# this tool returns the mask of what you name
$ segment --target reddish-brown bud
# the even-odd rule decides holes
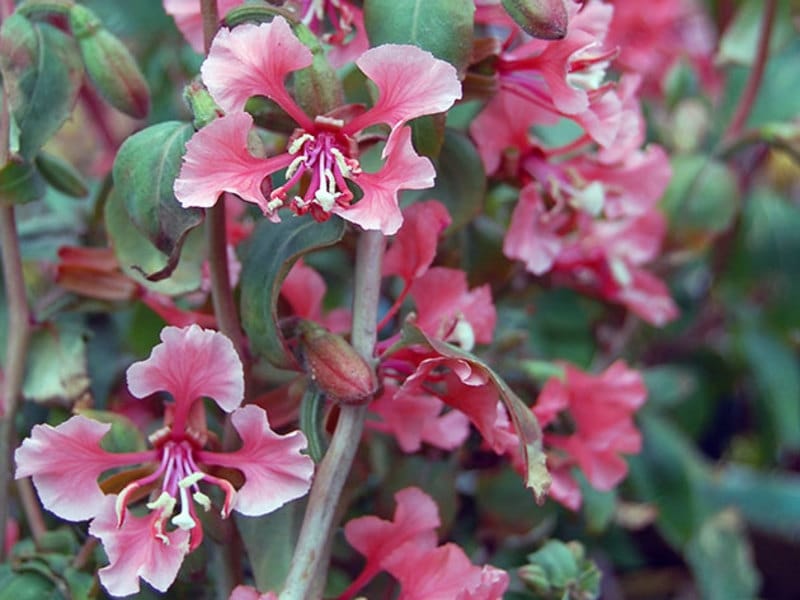
[[[304,363],[311,377],[322,392],[333,401],[348,405],[367,404],[375,394],[378,387],[374,371],[369,365],[344,338],[328,331],[319,325],[309,321],[302,321],[299,326]]]

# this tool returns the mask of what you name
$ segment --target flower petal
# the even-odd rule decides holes
[[[176,421],[179,413],[187,412],[194,400],[205,396],[214,399],[223,410],[230,413],[240,404],[244,393],[244,381],[242,365],[231,341],[223,334],[192,325],[186,328],[166,327],[161,331],[162,343],[154,347],[149,358],[131,365],[127,372],[128,388],[135,397],[142,398],[158,391],[167,391],[173,396],[176,406]]]
[[[417,155],[411,142],[411,128],[403,127],[395,132],[390,138],[383,151],[383,158],[387,160],[381,170],[375,173],[365,173],[357,177],[355,181],[363,191],[363,197],[357,203],[346,208],[337,206],[331,211],[346,220],[356,224],[367,230],[380,230],[386,235],[392,235],[397,232],[404,220],[398,205],[398,192],[402,189],[425,189],[433,186],[435,175],[434,167],[427,158]]]
[[[423,275],[431,265],[435,257],[439,236],[452,222],[446,207],[435,199],[414,203],[403,211],[404,223],[398,232],[391,247],[386,252],[382,269],[383,276],[397,275],[408,282]]]
[[[387,570],[400,581],[402,588],[399,600],[496,600],[502,597],[509,583],[508,573],[489,565],[481,567],[472,564],[462,549],[455,544],[449,543],[422,553],[412,544],[406,544],[395,552],[386,563]]]
[[[343,132],[352,135],[372,124],[386,123],[394,130],[411,119],[424,115],[447,111],[462,94],[456,69],[448,63],[434,57],[431,53],[411,45],[386,44],[366,51],[356,62],[357,66],[378,87],[379,97],[374,106],[346,125]]]
[[[136,464],[148,459],[147,452],[140,455],[108,453],[99,446],[100,441],[111,428],[110,424],[96,421],[83,416],[75,416],[58,426],[36,425],[30,435],[15,452],[17,466],[16,479],[31,476],[43,505],[58,516],[71,521],[78,521],[93,518],[101,510],[106,498],[97,482],[99,476],[106,470],[128,464]]]
[[[165,12],[173,17],[178,28],[194,50],[201,54],[204,50],[202,17],[199,2],[195,0],[163,0]],[[220,17],[224,17],[232,8],[240,4],[243,0],[217,0],[218,12]]]
[[[252,117],[248,113],[240,112],[220,117],[197,132],[186,145],[186,152],[179,175],[174,184],[175,196],[183,207],[209,207],[215,205],[222,192],[235,193],[244,200],[258,205],[264,213],[268,214],[267,201],[261,190],[261,183],[268,175],[285,167],[291,162],[292,157],[286,154],[270,159],[263,159],[252,156],[248,150],[248,136],[253,124]]]
[[[288,74],[311,65],[313,58],[310,50],[298,40],[285,20],[279,16],[269,23],[240,25],[233,30],[222,28],[215,37],[207,58],[201,68],[202,79],[214,99],[225,112],[241,111],[250,97],[257,95],[264,95],[276,102],[304,129],[311,129],[313,123],[289,95],[285,86],[285,79]]]
[[[114,507],[114,497],[107,497],[104,509],[91,524],[88,532],[102,541],[110,564],[99,571],[100,581],[109,593],[115,596],[124,596],[138,592],[140,588],[139,578],[146,581],[156,589],[164,593],[174,581],[184,557],[188,553],[190,532],[180,529],[165,533],[166,541],[154,536],[154,520],[160,518],[160,513],[156,511],[145,517],[139,517],[129,513],[121,526],[117,527],[117,519]]]
[[[278,435],[270,429],[266,412],[258,406],[248,405],[233,412],[230,419],[243,441],[242,449],[227,453],[199,452],[198,457],[201,462],[236,468],[244,473],[245,483],[237,493],[233,508],[242,514],[249,516],[259,516],[272,512],[288,502],[306,494],[310,486],[314,468],[313,459],[300,453],[307,445],[306,437],[299,430],[285,435]]]

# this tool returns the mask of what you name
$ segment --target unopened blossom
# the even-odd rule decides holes
[[[168,392],[174,401],[167,405],[165,426],[150,436],[151,450],[129,453],[109,453],[99,444],[112,426],[78,415],[55,427],[38,424],[16,452],[17,478],[31,476],[44,506],[63,519],[76,521],[92,519],[89,532],[103,542],[110,564],[99,571],[100,581],[111,595],[122,596],[138,591],[140,577],[162,592],[172,584],[185,555],[200,544],[203,534],[197,510],[211,510],[212,501],[205,491],[216,486],[224,499],[219,511],[224,519],[233,510],[252,517],[265,514],[308,492],[314,462],[300,452],[307,444],[301,431],[279,436],[270,429],[265,410],[253,405],[241,407],[244,385],[242,366],[230,340],[221,334],[194,325],[186,328],[166,327],[161,334],[162,343],[156,346],[148,359],[132,364],[127,373],[128,387],[133,396],[143,398],[158,392]],[[210,397],[229,417],[242,442],[240,449],[225,453],[208,450],[202,397]],[[104,472],[132,466],[142,467],[113,476],[122,483],[116,493],[109,493],[98,480]],[[145,497],[147,512],[129,511],[130,505]],[[241,473],[245,480],[234,482],[225,478],[232,468]]]
[[[416,154],[411,142],[411,130],[405,123],[416,117],[445,111],[462,95],[455,68],[425,51],[410,45],[385,45],[367,50],[355,63],[379,90],[376,104],[363,111],[348,106],[327,115],[307,115],[286,89],[285,77],[312,64],[312,52],[300,42],[284,19],[277,16],[272,22],[219,30],[200,72],[211,96],[226,113],[196,133],[188,143],[184,162],[174,188],[176,196],[183,206],[208,207],[215,204],[220,194],[227,191],[258,205],[266,216],[277,222],[279,208],[286,206],[297,214],[310,213],[316,220],[327,220],[333,213],[366,229],[379,229],[385,234],[395,234],[402,222],[397,196],[400,189],[422,189],[433,186],[435,171],[429,160]],[[251,155],[248,142],[254,120],[243,109],[249,97],[262,94],[276,103],[298,124],[284,153],[266,159]],[[363,171],[359,158],[359,141],[366,129],[379,124],[387,125],[390,131],[381,155],[385,163],[375,174]],[[265,191],[264,179],[285,169],[285,184]],[[364,196],[355,203],[348,181],[362,190]]]

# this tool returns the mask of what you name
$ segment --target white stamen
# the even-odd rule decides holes
[[[475,342],[475,335],[474,330],[470,323],[462,317],[459,317],[454,328],[452,333],[449,337],[449,341],[454,341],[459,344],[461,348],[469,352],[474,348]]]
[[[178,484],[180,488],[184,489],[193,486],[204,478],[205,474],[199,471],[191,474],[187,476],[180,480]]]
[[[622,287],[629,287],[632,282],[632,276],[628,268],[623,261],[617,258],[612,258],[610,261],[610,266],[613,277]]]
[[[206,511],[210,510],[211,506],[211,501],[209,497],[201,492],[198,491],[193,494],[193,499],[204,508],[205,512]]]
[[[286,173],[286,177],[288,181],[294,175],[301,165],[306,163],[306,159],[305,155],[301,155],[293,160],[287,168]]]
[[[175,498],[170,495],[165,491],[162,491],[158,498],[154,501],[147,503],[146,507],[151,510],[160,509],[165,509],[161,511],[167,513],[170,515],[173,513],[176,502]]]
[[[315,139],[311,134],[305,133],[296,139],[292,142],[287,150],[289,154],[296,154],[302,147],[307,141]]]

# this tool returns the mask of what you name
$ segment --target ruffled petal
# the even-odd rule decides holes
[[[513,211],[510,224],[503,243],[503,253],[509,258],[523,261],[527,270],[535,275],[542,275],[551,269],[562,248],[562,241],[555,228],[561,223],[549,216],[535,184],[531,184],[522,189],[519,200]]]
[[[266,412],[258,406],[249,405],[236,410],[231,417],[232,423],[242,439],[243,445],[239,450],[227,453],[198,452],[200,462],[236,468],[244,473],[245,483],[237,492],[233,508],[242,514],[249,516],[259,516],[272,512],[290,501],[305,495],[309,490],[314,469],[313,459],[300,453],[308,445],[305,436],[299,430],[285,435],[278,435],[270,429]]]
[[[409,487],[395,493],[396,508],[392,522],[373,516],[360,517],[349,521],[345,526],[344,531],[347,542],[368,559],[364,571],[359,578],[361,585],[365,585],[368,580],[381,569],[388,558],[401,546],[409,544],[419,549],[432,548],[436,545],[436,529],[440,524],[438,508],[434,500],[419,488]]]
[[[99,571],[100,581],[109,593],[115,596],[125,596],[138,592],[140,588],[139,577],[161,592],[166,591],[175,579],[184,557],[189,551],[190,532],[180,529],[162,533],[163,538],[155,536],[154,521],[161,517],[157,510],[144,518],[129,514],[121,526],[117,527],[117,519],[114,507],[114,497],[108,497],[103,512],[90,524],[89,533],[101,540],[110,564]]]
[[[462,94],[456,70],[452,65],[415,46],[387,44],[366,51],[356,62],[357,66],[378,88],[379,98],[373,107],[346,125],[343,132],[352,135],[373,124],[386,123],[394,130],[411,119],[424,115],[447,111]]]
[[[462,549],[455,544],[449,543],[423,553],[412,544],[407,544],[394,553],[386,563],[387,570],[400,581],[402,587],[399,600],[497,600],[502,597],[509,584],[508,574],[501,570],[488,565],[481,567],[472,564]]]
[[[136,464],[156,457],[154,452],[137,455],[108,453],[99,446],[100,441],[112,426],[81,416],[75,416],[58,426],[36,425],[30,435],[15,452],[17,466],[16,479],[31,476],[43,505],[61,518],[73,521],[89,519],[97,515],[102,508],[106,497],[96,481],[104,471],[124,465]]]
[[[428,159],[417,155],[411,142],[411,131],[409,127],[402,127],[390,138],[383,151],[383,157],[386,161],[381,170],[375,173],[364,173],[356,178],[355,182],[363,190],[363,197],[355,204],[345,208],[337,206],[331,212],[367,230],[380,230],[386,235],[394,235],[403,223],[403,218],[398,205],[398,194],[401,189],[425,189],[433,186],[436,173],[434,167]]]
[[[192,325],[186,328],[166,327],[161,331],[162,343],[154,347],[149,358],[131,365],[127,372],[128,388],[135,397],[142,398],[159,391],[168,391],[175,400],[176,422],[180,413],[185,415],[196,398],[211,397],[225,412],[230,412],[240,405],[244,392],[244,381],[242,365],[231,341],[223,334]]]
[[[429,268],[435,257],[439,236],[452,222],[446,207],[435,199],[414,203],[403,211],[404,223],[385,255],[382,268],[382,276],[397,275],[409,282],[413,279],[421,277]]]
[[[222,28],[215,37],[206,60],[201,67],[202,79],[214,99],[225,112],[241,111],[250,97],[263,94],[277,103],[304,129],[310,130],[313,122],[299,107],[288,93],[285,86],[285,79],[290,73],[311,65],[313,58],[310,50],[294,35],[285,19],[279,16],[269,23],[240,25],[233,30]]]
[[[186,145],[186,152],[179,175],[174,184],[175,196],[183,207],[209,207],[215,205],[222,192],[235,193],[245,201],[257,204],[266,215],[270,212],[267,207],[268,202],[261,190],[261,184],[265,177],[287,166],[293,158],[287,154],[269,159],[255,158],[248,150],[248,136],[253,124],[252,117],[245,112],[237,112],[217,119],[197,132]]]

